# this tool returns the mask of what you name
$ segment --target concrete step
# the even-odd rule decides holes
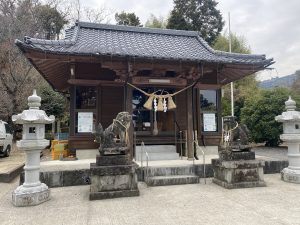
[[[158,186],[175,185],[190,184],[194,184],[199,183],[199,177],[194,175],[173,175],[171,176],[160,176],[148,177],[146,180],[146,184],[149,186]]]
[[[179,159],[179,155],[176,151],[176,147],[173,145],[148,145],[144,147],[145,149],[143,150],[141,146],[136,146],[136,155],[135,159],[139,161],[140,161],[143,156],[143,160],[146,160],[146,156],[144,151],[146,151],[148,153],[149,159],[150,161],[159,160],[175,160]]]
[[[178,160],[179,158],[179,154],[177,153],[171,152],[169,153],[148,153],[149,159],[149,161],[162,160]],[[141,155],[142,154],[137,154],[136,159],[138,161],[142,160],[141,159],[142,156],[143,158],[143,160],[146,161],[146,156],[145,154]]]
[[[173,167],[148,167],[148,169],[146,169],[145,174],[148,174],[146,175],[152,177],[155,176],[163,176],[180,175],[193,175],[195,174],[195,170],[193,166],[175,166]]]
[[[22,162],[21,162],[5,161],[7,162],[2,161],[0,167],[0,182],[7,183],[11,182],[14,178],[18,176],[23,170],[24,165],[26,165]]]
[[[144,147],[147,152],[150,153],[158,153],[167,152],[165,153],[170,152],[176,152],[176,146],[172,145],[145,145]],[[142,146],[136,146],[136,151],[137,153],[142,151]]]

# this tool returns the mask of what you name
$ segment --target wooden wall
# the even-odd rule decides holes
[[[102,125],[104,129],[110,125],[115,118],[118,113],[123,111],[124,109],[124,105],[123,107],[124,101],[124,88],[122,87],[101,87],[99,92],[100,104],[98,113],[99,117],[99,121]]]

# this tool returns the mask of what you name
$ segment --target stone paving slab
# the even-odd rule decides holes
[[[0,157],[0,182],[9,182],[17,176],[18,176],[23,169],[23,168],[25,161],[25,154],[23,151],[19,151],[13,144],[13,148],[9,157]]]
[[[46,172],[54,171],[67,170],[67,171],[71,170],[90,169],[90,163],[95,163],[96,161],[96,159],[81,159],[83,160],[65,161],[56,160],[48,161],[42,161],[40,164],[41,168],[41,172],[48,171]]]
[[[91,225],[142,225],[140,224],[149,225],[190,225],[200,224],[223,225],[293,225],[300,224],[300,185],[284,182],[280,180],[280,174],[265,175],[266,187],[228,190],[214,184],[208,178],[206,186],[201,179],[200,184],[176,186],[146,187],[144,183],[139,183],[140,197],[121,198],[106,200],[89,201],[89,186],[78,186],[58,188],[51,188],[52,199],[40,205],[26,208],[18,208],[13,206],[11,202],[11,192],[17,185],[17,180],[9,184],[0,184],[0,220],[2,225],[20,225],[25,224],[36,225],[54,225],[58,224]]]

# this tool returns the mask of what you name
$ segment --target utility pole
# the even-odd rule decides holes
[[[234,104],[233,89],[233,82],[229,83],[231,84],[231,116],[234,116]],[[230,12],[228,13],[229,25],[229,50],[230,54],[232,52],[231,39],[231,31],[230,16]]]

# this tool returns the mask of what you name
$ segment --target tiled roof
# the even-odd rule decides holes
[[[93,55],[102,55],[132,57],[158,59],[192,61],[218,62],[223,63],[252,64],[266,66],[272,63],[273,59],[266,59],[265,55],[240,54],[215,51],[200,37],[198,32],[192,31],[185,31],[136,27],[78,22],[76,25],[66,31],[65,39],[56,41],[51,40],[47,40],[25,37],[23,42],[18,40],[15,43],[21,48],[29,48],[46,52],[58,54]]]

